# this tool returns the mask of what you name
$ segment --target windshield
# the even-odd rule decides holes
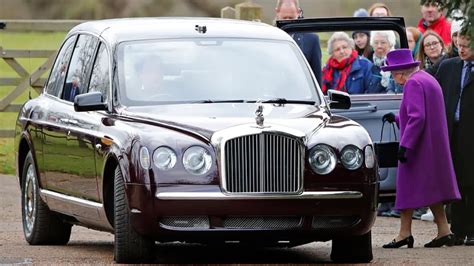
[[[177,40],[158,40],[121,43],[118,49],[118,71],[120,91],[119,95],[121,103],[127,106],[160,104],[182,102],[238,102],[276,100],[310,102],[320,104],[316,86],[298,48],[292,42],[248,39],[181,39]]]

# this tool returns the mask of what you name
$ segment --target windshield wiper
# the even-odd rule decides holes
[[[207,99],[205,100],[192,101],[191,103],[244,103],[248,101],[243,100],[215,100]]]
[[[317,102],[313,101],[297,100],[290,100],[283,98],[273,98],[275,99],[263,100],[262,99],[261,103],[267,103],[284,104],[308,104],[313,105]]]

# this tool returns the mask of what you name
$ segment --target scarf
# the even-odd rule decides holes
[[[347,92],[347,88],[345,86],[345,82],[350,72],[352,65],[354,61],[358,56],[357,50],[353,49],[351,54],[349,58],[343,59],[342,61],[338,62],[334,57],[330,57],[327,62],[322,72],[323,76],[323,80],[322,89],[323,93],[326,94],[328,89],[335,89],[335,90]],[[333,75],[335,70],[339,70],[340,74],[337,80],[333,80]]]
[[[380,84],[385,88],[387,88],[389,86],[391,79],[391,72],[385,72],[381,70],[380,71],[380,75],[381,79]],[[380,69],[381,67],[386,65],[386,57],[377,57],[374,53],[373,57],[373,61],[374,65],[378,67]]]
[[[445,54],[443,50],[437,61],[436,62],[432,62],[430,58],[427,56],[426,55],[425,59],[423,63],[424,65],[424,69],[428,69],[432,67],[437,62],[442,59]]]
[[[428,56],[426,56],[424,62],[424,69],[428,69],[433,66],[433,62],[430,60]]]

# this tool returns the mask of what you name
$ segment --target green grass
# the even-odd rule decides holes
[[[16,119],[18,115],[17,113],[9,112],[0,112],[0,129],[14,129],[15,127],[15,125]]]
[[[0,173],[14,175],[15,173],[14,161],[15,161],[13,145],[14,142],[12,138],[0,138]]]
[[[67,32],[43,33],[34,32],[22,33],[0,32],[0,46],[5,50],[57,50],[61,44]],[[0,173],[7,174],[15,174],[14,161],[13,138],[0,138]],[[30,74],[42,64],[45,62],[46,58],[18,58],[17,60]],[[0,112],[0,130],[5,129],[14,129],[17,113],[7,112]],[[0,78],[17,78],[20,76],[0,58]],[[16,99],[12,102],[15,104],[22,104],[28,99],[30,91],[32,97],[38,96],[38,93],[30,87]],[[16,87],[13,86],[0,86],[0,100],[7,95]],[[47,77],[49,70],[42,76]]]

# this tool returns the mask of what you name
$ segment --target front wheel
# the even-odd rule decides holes
[[[58,214],[52,212],[41,198],[39,192],[38,178],[33,157],[31,152],[29,152],[26,157],[24,162],[21,183],[21,193],[22,219],[24,235],[27,242],[32,245],[63,245],[67,244],[70,238],[71,230],[72,225],[62,221]]]
[[[122,174],[118,165],[115,170],[114,191],[114,236],[115,240],[114,247],[114,255],[116,263],[125,263],[148,262],[153,258],[154,241],[146,238],[138,234],[133,228],[130,221],[130,209],[128,203]]]
[[[373,258],[371,238],[371,230],[365,234],[360,236],[356,236],[337,238],[332,240],[332,246],[331,259],[333,262],[344,263],[366,263],[371,262]]]

